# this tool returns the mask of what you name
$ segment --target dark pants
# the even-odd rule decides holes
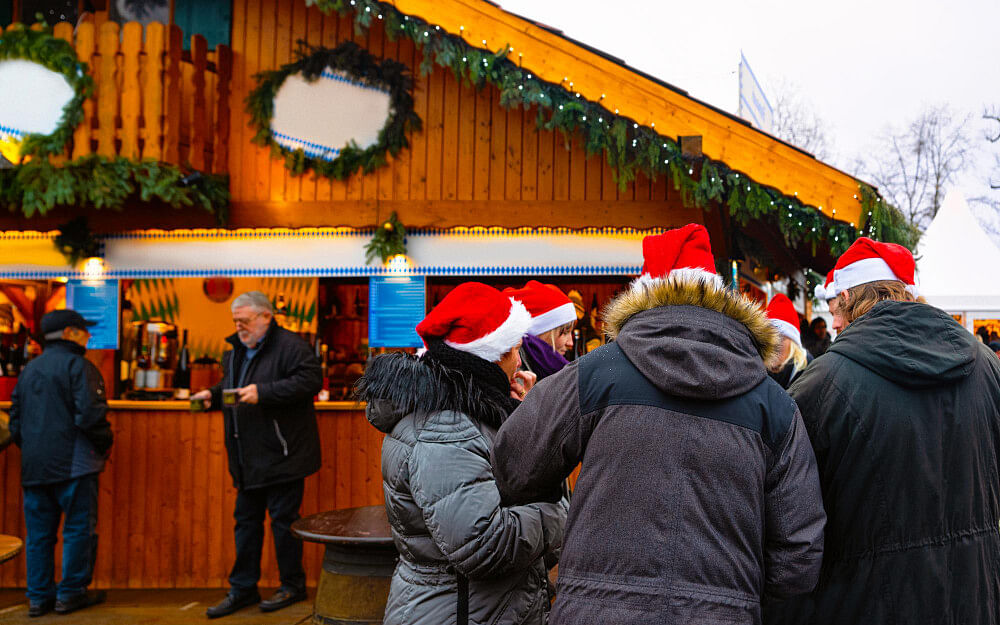
[[[306,586],[305,572],[302,566],[303,543],[291,534],[291,524],[298,519],[304,491],[304,480],[300,479],[262,488],[238,491],[234,513],[235,523],[236,560],[229,578],[232,590],[243,593],[255,590],[261,574],[260,562],[263,548],[265,511],[270,514],[272,531],[282,587],[303,592]]]
[[[92,579],[97,550],[96,528],[98,499],[98,473],[50,485],[24,487],[24,509],[27,538],[26,545],[27,595],[30,602],[39,603],[55,598],[63,600],[85,592]],[[54,553],[60,520],[64,513],[65,517],[63,528],[62,576],[57,588],[54,580]]]

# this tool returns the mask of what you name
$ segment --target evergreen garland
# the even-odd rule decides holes
[[[46,26],[40,30],[32,30],[22,24],[15,24],[12,29],[0,34],[0,60],[22,59],[35,62],[65,77],[75,95],[63,108],[63,113],[54,132],[48,135],[30,134],[26,136],[21,147],[21,155],[38,158],[62,153],[72,137],[73,131],[83,119],[83,102],[93,91],[93,81],[88,72],[87,64],[80,61],[71,44],[52,35],[51,27]]]
[[[0,207],[12,212],[20,211],[27,217],[44,214],[58,206],[83,206],[99,209],[120,210],[129,198],[136,197],[144,202],[160,201],[174,208],[197,206],[216,215],[221,224],[226,220],[229,200],[228,175],[203,175],[186,187],[181,184],[184,172],[176,166],[151,160],[132,161],[123,157],[108,158],[98,155],[90,155],[62,165],[54,165],[45,159],[35,159],[11,169],[0,170]]]
[[[406,133],[411,130],[420,131],[422,124],[414,109],[412,77],[404,64],[391,60],[381,61],[353,42],[345,42],[332,49],[312,46],[300,39],[296,61],[287,64],[276,70],[262,72],[254,76],[259,85],[246,97],[246,109],[251,117],[251,125],[258,129],[252,141],[261,145],[270,145],[274,156],[285,160],[285,166],[295,175],[300,175],[309,169],[322,176],[343,180],[358,170],[368,173],[385,164],[387,152],[394,156],[409,145]],[[341,149],[337,158],[329,161],[308,156],[302,149],[291,150],[274,141],[270,125],[273,116],[274,99],[283,83],[289,76],[300,73],[309,82],[314,82],[327,67],[344,72],[353,78],[366,84],[388,90],[390,95],[390,115],[375,144],[363,149],[353,142]]]
[[[384,265],[391,257],[400,254],[406,254],[405,238],[406,230],[402,223],[398,219],[395,210],[386,222],[377,229],[369,243],[365,246],[366,256],[366,264],[370,264],[377,255]]]
[[[715,203],[726,209],[737,224],[744,225],[756,219],[777,227],[791,248],[809,245],[814,253],[824,244],[834,257],[842,253],[868,226],[874,238],[913,247],[916,242],[915,233],[906,230],[900,213],[882,201],[869,186],[859,183],[863,214],[867,213],[865,196],[876,200],[868,224],[848,224],[825,216],[821,211],[728,167],[725,163],[705,157],[692,158],[682,155],[678,142],[634,121],[612,112],[561,85],[543,81],[507,58],[508,45],[494,52],[473,47],[464,40],[420,18],[402,13],[389,4],[375,0],[304,0],[324,12],[353,13],[356,29],[365,29],[380,20],[390,40],[405,35],[424,53],[420,71],[429,74],[435,64],[451,70],[459,80],[478,88],[488,83],[499,89],[501,105],[508,107],[523,106],[525,110],[537,105],[537,127],[580,136],[588,154],[603,153],[622,189],[641,171],[651,178],[666,174],[685,205],[708,209]]]

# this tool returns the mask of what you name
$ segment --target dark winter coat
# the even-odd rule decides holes
[[[382,468],[385,505],[400,558],[392,579],[384,623],[388,625],[454,625],[457,620],[460,575],[468,579],[468,622],[473,624],[544,625],[549,606],[543,557],[561,544],[566,515],[566,504],[537,503],[510,507],[501,505],[490,463],[490,451],[496,429],[488,420],[471,416],[483,413],[483,405],[494,403],[471,377],[401,353],[374,358],[362,380],[362,397],[368,401],[366,412],[371,423],[386,435],[382,449]],[[507,414],[506,406],[490,412]]]
[[[762,595],[787,596],[812,590],[818,575],[822,553],[824,520],[815,461],[795,402],[767,375],[762,359],[776,348],[779,338],[758,306],[722,288],[669,281],[645,288],[637,285],[610,305],[605,322],[617,341],[598,348],[534,387],[501,429],[493,452],[494,471],[504,501],[517,502],[555,493],[561,481],[582,461],[572,501],[559,568],[556,601],[550,621],[555,625],[723,623],[758,624]]]
[[[1000,361],[946,313],[921,303],[882,302],[843,330],[826,354],[816,359],[790,389],[803,414],[816,454],[828,516],[826,552],[818,586],[813,594],[767,611],[768,623],[860,624],[917,623],[984,625],[1000,623]]]
[[[280,327],[272,320],[259,351],[251,361],[244,380],[239,384],[239,375],[246,356],[246,348],[235,333],[226,339],[234,348],[223,356],[223,380],[211,390],[213,409],[222,408],[225,421],[225,439],[230,471],[236,488],[246,490],[303,478],[318,471],[321,465],[320,443],[313,399],[322,387],[321,367],[308,344],[297,335]],[[259,400],[255,405],[241,403],[233,408],[222,407],[221,390],[257,384]]]
[[[21,449],[22,466],[21,477],[22,485],[28,487],[56,483],[102,471],[113,442],[111,427],[106,417],[108,407],[103,379],[97,367],[84,357],[86,350],[78,344],[64,340],[48,341],[43,353],[29,362],[20,376],[13,392],[9,426],[13,440]]]

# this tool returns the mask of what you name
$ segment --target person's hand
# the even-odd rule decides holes
[[[534,385],[537,380],[537,374],[527,371],[516,371],[511,382],[511,397],[518,400],[523,400],[527,393]]]
[[[206,410],[210,409],[211,405],[211,390],[207,389],[198,392],[191,395],[190,398],[192,400],[201,400],[203,405]]]
[[[250,385],[237,389],[238,398],[240,403],[253,404],[257,404],[259,400],[257,385],[255,384],[250,384]]]

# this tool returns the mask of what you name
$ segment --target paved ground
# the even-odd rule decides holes
[[[27,603],[22,590],[0,590],[0,625],[43,625],[47,623],[66,625],[208,625],[296,625],[308,623],[312,612],[312,590],[309,600],[276,612],[265,614],[255,607],[246,608],[230,616],[212,620],[207,619],[204,614],[205,609],[219,601],[224,595],[224,591],[214,590],[108,590],[108,601],[101,605],[63,616],[51,613],[41,618],[29,618],[27,614]],[[267,598],[274,590],[268,589],[261,594]]]

